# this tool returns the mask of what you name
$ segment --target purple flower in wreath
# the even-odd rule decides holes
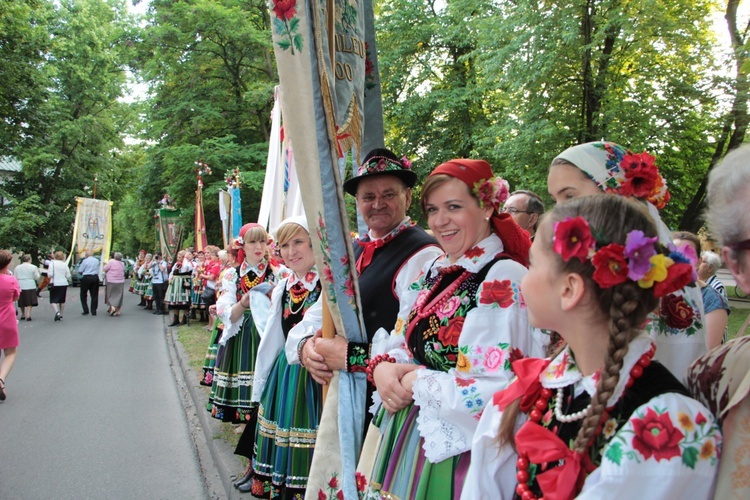
[[[642,231],[634,230],[629,233],[626,240],[624,255],[628,262],[629,271],[628,278],[635,281],[643,278],[651,267],[651,257],[656,254],[655,244],[659,238],[655,237],[646,237]]]

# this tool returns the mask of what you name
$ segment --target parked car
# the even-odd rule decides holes
[[[125,278],[128,279],[132,278],[134,271],[135,261],[129,258],[123,258],[123,263],[125,267]]]

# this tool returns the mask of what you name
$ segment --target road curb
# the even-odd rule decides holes
[[[236,474],[244,468],[238,456],[234,455],[231,446],[219,437],[221,433],[220,423],[211,417],[205,409],[208,401],[208,396],[199,384],[199,379],[195,371],[189,366],[188,357],[183,346],[172,333],[172,328],[165,328],[165,334],[169,348],[173,371],[180,390],[188,422],[206,487],[207,498],[235,500],[246,498],[232,486],[232,482],[237,479]]]

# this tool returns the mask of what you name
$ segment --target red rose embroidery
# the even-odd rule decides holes
[[[458,387],[467,387],[475,383],[476,381],[477,380],[473,378],[465,379],[461,377],[457,377],[455,380]]]
[[[287,21],[292,19],[296,14],[296,0],[273,0],[273,11],[277,17],[281,20]]]
[[[649,408],[643,419],[634,419],[632,423],[635,434],[633,438],[632,446],[643,455],[646,460],[652,457],[659,461],[681,456],[679,445],[680,441],[684,438],[684,434],[678,429],[674,427],[668,413],[657,415],[653,409]]]
[[[695,419],[695,423],[698,425],[701,425],[707,422],[707,420],[705,416],[701,413],[699,412],[696,417]]]
[[[477,258],[482,256],[485,254],[485,250],[481,247],[475,246],[466,251],[464,255],[466,257],[470,259]]]
[[[480,304],[491,304],[496,303],[502,308],[510,307],[513,303],[513,291],[510,280],[495,280],[491,282],[485,282],[482,286],[482,291],[480,297]]]
[[[321,490],[323,489],[319,489],[318,496],[318,500],[327,500],[327,495]]]
[[[356,480],[357,490],[361,492],[365,491],[365,490],[367,483],[366,477],[360,472],[356,472],[355,476]]]
[[[329,480],[328,485],[331,489],[335,489],[338,488],[338,481],[336,476],[335,475]]]
[[[628,276],[629,269],[626,261],[624,257],[624,246],[619,244],[610,244],[597,251],[592,260],[595,270],[593,274],[594,281],[602,288],[608,288],[616,285],[625,282]]]
[[[554,226],[554,236],[553,247],[555,252],[561,255],[562,259],[566,262],[575,257],[584,262],[588,259],[589,251],[595,247],[595,241],[592,235],[587,221],[579,216],[574,218],[569,218],[563,221],[556,222]]]
[[[682,296],[674,295],[669,295],[662,298],[661,311],[661,316],[665,318],[666,325],[675,329],[684,329],[692,325],[695,313],[692,307],[686,302]]]
[[[463,326],[464,318],[459,316],[450,320],[446,326],[440,328],[438,332],[438,338],[443,345],[457,346],[458,342]]]
[[[339,490],[336,495],[336,498],[339,500],[344,500],[344,497],[343,490]]]

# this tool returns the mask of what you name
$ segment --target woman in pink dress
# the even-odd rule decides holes
[[[0,363],[0,401],[4,401],[6,397],[5,390],[5,380],[15,361],[17,348],[19,344],[18,323],[16,315],[14,302],[18,300],[20,293],[20,286],[17,279],[7,270],[13,256],[6,250],[0,250],[0,348],[2,355]]]

